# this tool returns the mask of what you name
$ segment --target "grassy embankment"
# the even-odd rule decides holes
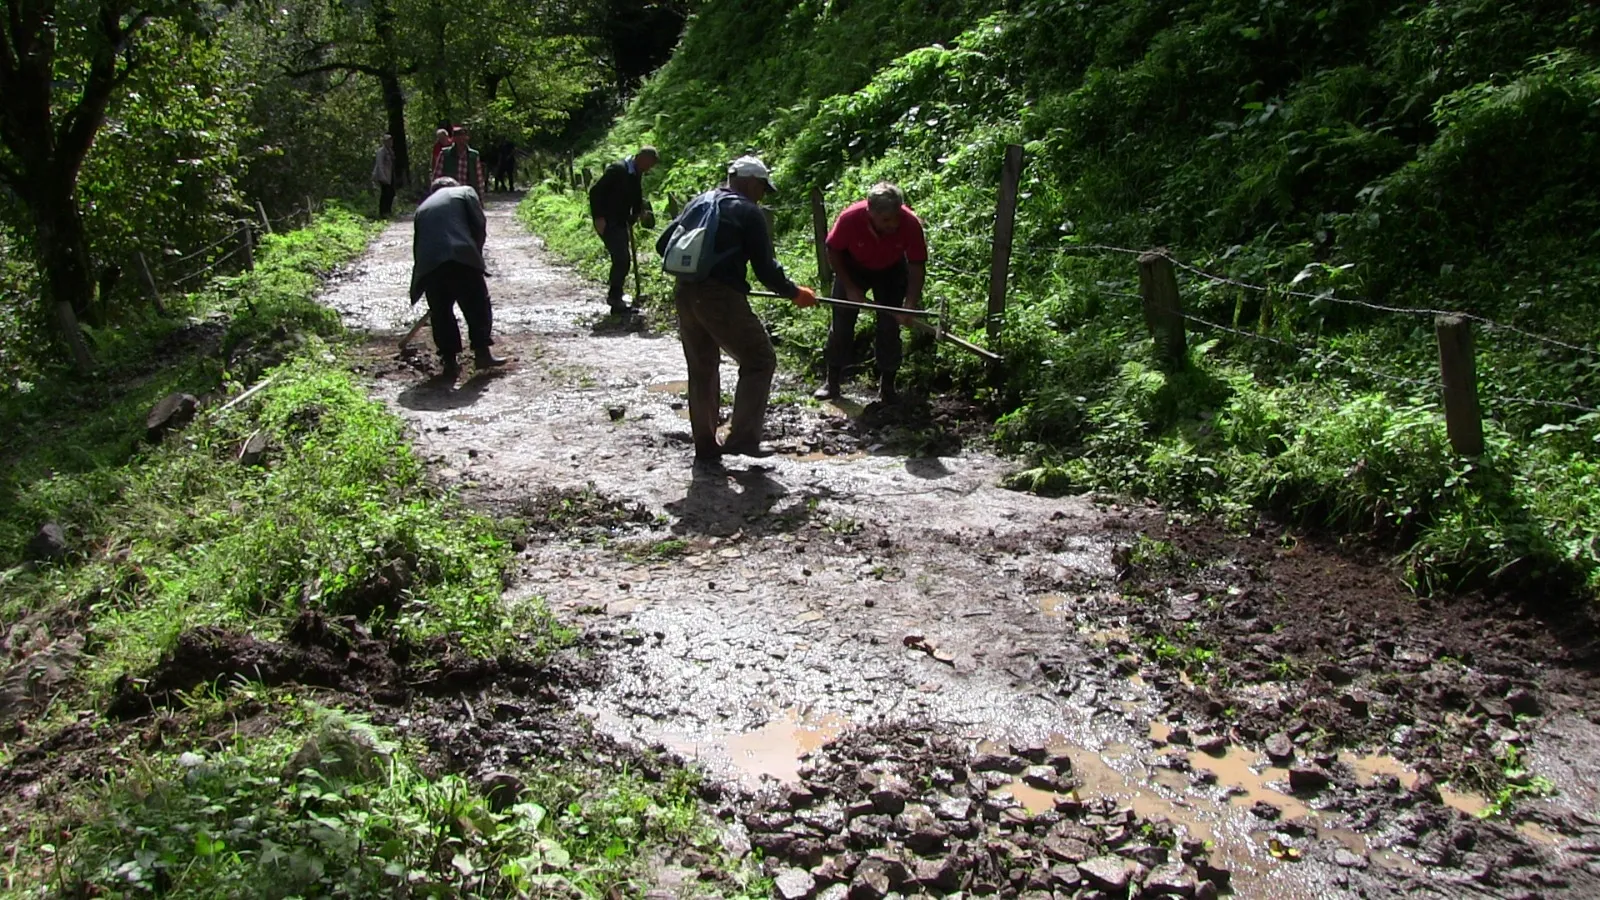
[[[1600,287],[1600,12],[1584,2],[1373,3],[1104,2],[936,2],[915,16],[884,0],[826,3],[704,4],[671,62],[647,83],[603,143],[578,161],[593,168],[647,140],[661,148],[666,164],[648,179],[652,196],[689,195],[712,184],[726,159],[753,150],[772,163],[784,193],[775,201],[782,259],[805,282],[815,270],[807,192],[818,185],[835,212],[881,178],[900,182],[931,229],[935,255],[929,296],[949,302],[951,326],[980,343],[993,209],[1005,144],[1027,148],[1000,383],[987,385],[978,360],[947,348],[912,359],[912,375],[928,390],[963,388],[992,400],[1003,441],[1035,462],[1015,483],[1039,491],[1117,490],[1239,520],[1256,511],[1372,537],[1396,549],[1419,589],[1489,585],[1592,594],[1600,582],[1600,414],[1597,297]],[[1452,453],[1441,416],[1431,308],[1463,311],[1561,342],[1480,326],[1475,333],[1488,451],[1475,460]],[[1256,289],[1179,270],[1183,299],[1192,321],[1188,360],[1173,369],[1154,359],[1140,311],[1135,258],[1112,248],[1168,247],[1178,258]],[[557,250],[598,269],[599,244],[587,231],[581,195],[550,184],[525,200],[524,216]],[[762,311],[791,361],[816,371],[826,317],[767,302]]]
[[[39,789],[14,791],[0,816],[0,896],[99,895],[204,897],[369,896],[401,889],[438,896],[515,896],[560,882],[597,897],[642,874],[649,848],[709,841],[690,775],[678,771],[654,782],[573,751],[564,763],[530,757],[515,773],[529,786],[517,805],[497,811],[468,778],[429,761],[422,738],[370,724],[361,708],[327,709],[328,693],[241,676],[204,683],[135,722],[102,715],[111,699],[150,673],[185,631],[206,625],[275,642],[298,617],[356,615],[379,641],[413,648],[413,676],[426,676],[429,648],[535,664],[570,639],[537,601],[511,607],[500,598],[516,525],[475,514],[432,485],[398,418],[370,399],[344,363],[338,317],[312,299],[325,273],[362,251],[373,227],[350,213],[331,209],[305,230],[266,237],[255,273],[221,279],[173,303],[174,317],[98,334],[102,364],[95,380],[13,385],[0,399],[4,419],[0,549],[13,561],[43,522],[58,523],[67,537],[64,560],[12,568],[0,576],[0,620],[10,653],[0,771],[7,782]],[[151,445],[143,432],[146,411],[173,390],[211,396],[191,423]],[[240,446],[257,432],[270,439],[260,466],[237,462]],[[290,760],[307,745],[341,761],[296,771]],[[223,401],[264,379],[268,386],[227,409]]]

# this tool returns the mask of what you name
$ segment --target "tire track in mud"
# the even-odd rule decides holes
[[[1182,839],[1213,841],[1212,849],[1168,840],[1192,867],[1172,896],[1206,896],[1192,874],[1211,864],[1228,871],[1237,896],[1288,898],[1399,895],[1510,896],[1471,882],[1446,886],[1390,846],[1380,829],[1287,793],[1286,775],[1239,746],[1192,749],[1157,719],[1168,684],[1146,683],[1120,656],[1128,636],[1095,618],[1096,599],[1115,595],[1120,556],[1155,514],[1076,499],[1047,500],[998,488],[1006,462],[964,441],[952,419],[924,403],[900,417],[850,401],[817,409],[793,403],[793,392],[809,389],[780,373],[768,433],[781,455],[757,461],[731,460],[727,477],[693,477],[683,398],[684,362],[669,320],[629,332],[602,321],[603,291],[552,260],[515,220],[511,201],[489,203],[489,262],[498,352],[519,358],[505,372],[440,380],[425,331],[410,352],[395,355],[395,336],[409,328],[410,224],[397,221],[324,299],[353,327],[370,331],[373,391],[410,422],[439,476],[475,503],[533,524],[507,602],[538,596],[608,647],[610,677],[579,706],[612,735],[667,747],[753,789],[762,777],[787,781],[886,752],[896,734],[917,746],[952,740],[974,758],[1005,757],[956,788],[941,783],[941,798],[964,791],[982,808],[971,815],[1015,831],[1016,852],[1053,862],[1025,844],[1067,828],[1057,820],[1087,813],[1102,830],[1169,821]],[[824,889],[791,841],[775,849],[772,835],[801,828],[790,813],[814,800],[770,791],[731,803],[726,814],[749,815],[729,832],[793,863],[779,893],[803,897]],[[990,887],[1028,896],[1110,896],[1115,887],[1071,873]],[[1025,784],[1018,769],[1045,757],[1072,775],[1075,793],[1037,772]],[[1151,864],[1131,875],[1157,884],[1166,849],[1139,857],[1138,841],[1115,852]],[[849,750],[801,763],[799,757],[857,725]],[[843,839],[823,848],[835,867],[853,851]],[[898,886],[941,886],[934,873],[918,882],[909,868]],[[883,815],[883,831],[914,831],[916,826]],[[1298,862],[1274,858],[1273,844],[1298,850]],[[1021,825],[1023,809],[1041,815],[1042,828]],[[724,390],[733,391],[734,366],[724,363]],[[1274,807],[1266,819],[1249,811],[1251,802]]]

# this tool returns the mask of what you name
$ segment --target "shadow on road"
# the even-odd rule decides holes
[[[796,494],[771,477],[766,467],[756,465],[745,469],[729,468],[721,473],[695,473],[683,500],[666,503],[664,508],[677,519],[671,529],[675,534],[725,537],[741,532],[750,535],[778,534],[798,530],[810,521],[819,503],[833,496],[831,491],[808,491]]]
[[[465,408],[474,404],[482,397],[491,382],[498,378],[503,370],[476,373],[456,387],[453,376],[439,374],[418,383],[400,393],[396,402],[408,409],[416,411],[441,411]]]

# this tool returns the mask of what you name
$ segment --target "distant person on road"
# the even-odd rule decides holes
[[[451,133],[451,145],[440,152],[434,164],[432,178],[451,177],[461,185],[470,186],[476,190],[481,200],[487,193],[487,173],[480,159],[478,151],[469,147],[469,132],[465,126],[456,126]]]
[[[656,148],[645,146],[638,149],[634,155],[608,165],[589,191],[589,206],[595,232],[601,239],[611,260],[606,301],[611,311],[619,317],[626,317],[629,311],[623,300],[625,282],[631,267],[630,230],[645,212],[641,178],[659,162]]]
[[[372,180],[379,188],[379,218],[386,219],[391,217],[395,192],[394,177],[395,173],[392,135],[384,134],[377,151],[371,176]]]
[[[883,181],[872,188],[865,199],[852,204],[839,214],[826,238],[827,255],[835,274],[831,296],[862,304],[870,290],[875,305],[921,309],[928,251],[922,222],[906,204],[903,192],[896,185]],[[824,383],[815,393],[816,399],[832,399],[841,396],[840,385],[847,367],[853,363],[855,328],[860,310],[834,305],[825,354],[826,375]],[[880,401],[893,404],[898,398],[895,379],[903,356],[899,326],[909,323],[909,316],[875,313],[875,343],[876,367],[880,376]]]
[[[494,178],[495,190],[509,192],[515,190],[516,148],[513,141],[507,140],[500,144],[494,168]]]
[[[434,172],[437,168],[440,154],[451,145],[450,128],[442,127],[435,131],[435,142],[432,149],[429,172]]]
[[[426,295],[430,314],[433,336],[445,375],[453,376],[459,372],[457,357],[463,346],[453,307],[459,306],[466,322],[476,368],[484,369],[504,364],[508,360],[492,354],[492,309],[484,276],[485,268],[483,250],[486,239],[486,218],[477,192],[449,177],[441,177],[430,183],[430,195],[418,206],[414,219],[414,263],[410,291],[411,303]]]
[[[657,240],[656,251],[665,256],[694,211],[714,203],[717,223],[704,280],[677,275],[674,297],[688,374],[688,400],[697,474],[720,472],[722,455],[768,456],[760,446],[767,403],[776,366],[775,352],[765,328],[748,303],[747,265],[767,288],[804,308],[816,304],[815,292],[790,281],[776,258],[759,202],[773,190],[767,165],[754,156],[743,156],[729,164],[727,183],[693,199]],[[720,412],[720,354],[725,350],[740,366],[727,441],[719,445],[715,436]]]

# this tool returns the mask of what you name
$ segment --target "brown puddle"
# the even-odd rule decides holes
[[[1064,617],[1067,613],[1066,607],[1072,602],[1071,598],[1058,594],[1046,594],[1037,598],[1036,603],[1041,614],[1047,617],[1054,618]]]
[[[1342,752],[1338,758],[1354,770],[1361,785],[1369,785],[1382,776],[1392,776],[1398,779],[1403,787],[1409,789],[1415,786],[1419,778],[1418,774],[1393,757],[1375,754],[1359,756]],[[1480,795],[1452,790],[1445,787],[1440,787],[1441,796],[1446,805],[1471,816],[1481,816],[1490,806],[1489,801]]]
[[[647,392],[666,394],[686,394],[688,387],[688,382],[685,380],[678,380],[651,384],[646,387]]]
[[[765,775],[786,783],[800,780],[798,772],[802,757],[819,749],[842,732],[849,724],[848,720],[833,713],[803,714],[792,708],[783,711],[759,729],[730,737],[725,744],[733,767],[746,774],[758,778]]]

